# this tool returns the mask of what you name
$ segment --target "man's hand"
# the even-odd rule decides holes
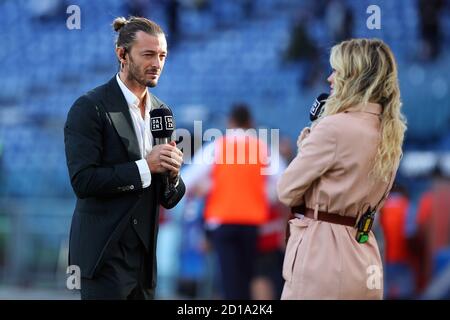
[[[183,161],[183,153],[176,147],[176,143],[172,140],[167,147],[161,151],[160,158],[162,162],[161,165],[170,172],[171,179],[175,179],[178,177]]]
[[[151,173],[160,173],[169,171],[171,178],[175,178],[178,176],[181,166],[183,162],[183,153],[176,147],[176,143],[173,141],[168,144],[158,145],[154,146],[146,159]]]

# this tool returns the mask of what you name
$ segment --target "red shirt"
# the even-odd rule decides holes
[[[388,263],[406,262],[408,258],[408,252],[405,231],[406,219],[409,202],[407,198],[399,194],[392,194],[387,200],[381,211],[381,215],[380,220],[382,228],[384,232],[385,242],[385,258]]]

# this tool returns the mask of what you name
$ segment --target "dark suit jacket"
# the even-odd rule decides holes
[[[181,177],[174,195],[167,199],[164,195],[163,188],[164,180],[160,174],[153,174],[150,187],[143,189],[139,172],[135,161],[140,159],[140,151],[127,103],[114,76],[109,82],[90,91],[76,100],[68,114],[64,132],[66,157],[71,183],[77,198],[76,206],[73,216],[70,235],[69,254],[69,264],[80,266],[82,277],[92,278],[102,261],[103,255],[109,244],[118,240],[127,224],[131,221],[153,262],[153,273],[152,286],[156,286],[156,243],[158,230],[159,204],[168,209],[174,207],[184,195],[185,187]],[[160,100],[151,94],[152,108],[164,107]]]

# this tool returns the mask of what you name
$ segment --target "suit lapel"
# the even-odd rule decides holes
[[[164,107],[164,104],[160,101],[149,91],[148,90],[149,97],[150,95],[151,106],[151,110],[162,107]]]
[[[115,76],[107,83],[107,99],[106,108],[110,118],[128,153],[130,160],[134,161],[141,159],[141,154],[139,145],[131,117],[128,105],[118,84]]]

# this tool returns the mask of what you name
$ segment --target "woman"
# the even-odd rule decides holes
[[[376,39],[354,39],[338,44],[332,48],[330,60],[333,72],[328,79],[331,85],[331,94],[326,103],[322,114],[310,130],[303,130],[298,142],[299,152],[280,178],[277,188],[280,200],[292,208],[296,218],[289,220],[290,234],[284,259],[283,274],[285,283],[281,299],[381,299],[383,295],[382,262],[376,240],[371,231],[367,233],[368,239],[357,237],[357,224],[365,214],[379,209],[392,185],[402,153],[402,144],[406,127],[400,110],[401,106],[396,64],[393,54],[386,44]]]

